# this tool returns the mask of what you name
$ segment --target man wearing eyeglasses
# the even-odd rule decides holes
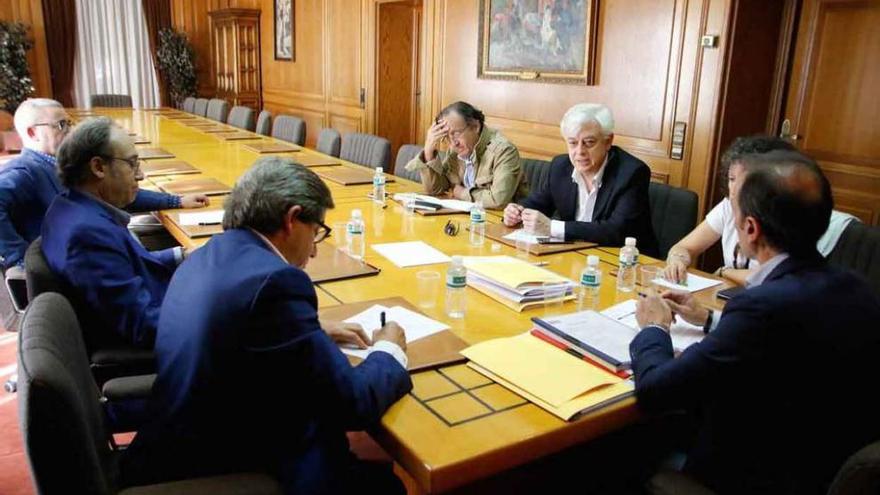
[[[283,157],[262,157],[239,179],[226,202],[222,234],[214,237],[183,264],[173,277],[163,302],[155,348],[157,377],[153,391],[153,420],[142,428],[122,460],[122,484],[134,485],[227,472],[265,471],[278,477],[286,493],[330,494],[341,493],[405,493],[389,466],[360,462],[350,451],[345,432],[374,426],[389,407],[413,387],[406,370],[404,330],[392,321],[374,333],[372,350],[365,360],[353,368],[320,324],[314,286],[303,269],[330,232],[324,221],[326,211],[334,206],[329,189],[314,172]],[[230,393],[246,392],[246,400],[230,400]]]
[[[126,131],[105,117],[85,121],[72,130],[58,150],[58,167],[62,185],[68,189],[57,196],[47,210],[41,231],[43,253],[51,270],[71,288],[73,300],[89,349],[127,344],[147,349],[152,349],[161,304],[169,281],[184,254],[180,247],[151,252],[146,250],[127,228],[130,217],[122,208],[132,203],[139,191],[138,182],[143,176],[139,169],[138,152]]]
[[[69,117],[59,102],[49,99],[28,99],[17,108],[14,120],[16,129],[24,145],[24,149],[20,157],[10,162],[8,166],[0,172],[0,264],[4,270],[21,271],[27,246],[39,235],[45,212],[54,198],[64,190],[57,176],[55,156],[63,140],[70,131],[71,123]],[[208,205],[208,197],[200,194],[180,196],[141,190],[130,204],[123,205],[128,211],[149,211],[174,208],[193,208]]]

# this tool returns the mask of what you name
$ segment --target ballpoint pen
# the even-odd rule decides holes
[[[386,324],[386,315],[385,311],[381,311],[383,312],[380,312],[380,327],[383,329]]]

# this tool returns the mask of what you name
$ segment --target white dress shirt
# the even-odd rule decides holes
[[[400,346],[393,342],[381,340],[374,343],[370,349],[369,354],[376,352],[385,352],[389,354],[405,369],[407,369],[408,363],[408,359],[405,353]],[[259,232],[253,229],[249,229],[257,236],[276,254],[286,263],[288,262],[274,244]]]
[[[604,174],[604,170],[607,164],[608,157],[607,155],[598,172],[594,175],[592,191],[588,191],[587,184],[583,176],[574,167],[571,175],[571,179],[577,186],[578,192],[576,214],[575,221],[584,222],[591,222],[593,217],[594,210],[598,193],[602,185],[602,179]],[[560,220],[551,220],[550,231],[551,237],[561,239],[565,237],[565,222]]]

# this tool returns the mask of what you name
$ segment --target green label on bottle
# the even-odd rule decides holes
[[[447,286],[453,288],[462,288],[466,286],[466,276],[460,275],[447,275]]]
[[[581,279],[581,284],[585,286],[594,287],[599,286],[600,282],[599,281],[599,277],[594,273],[583,273]]]
[[[347,226],[347,232],[350,234],[362,234],[362,230],[360,226],[353,223],[349,223]]]
[[[475,211],[471,211],[470,216],[471,223],[484,223],[485,220],[483,212]]]

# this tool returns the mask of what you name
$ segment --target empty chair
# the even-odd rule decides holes
[[[273,121],[271,136],[289,142],[296,144],[301,146],[305,144],[306,132],[306,125],[303,119],[297,117],[286,115],[278,115]]]
[[[370,168],[381,167],[386,171],[389,169],[391,149],[390,143],[387,139],[368,134],[358,133],[348,133],[343,136],[341,146],[339,157],[344,160],[359,164]]]
[[[265,136],[269,136],[271,132],[272,124],[272,115],[268,110],[264,110],[259,113],[259,115],[257,119],[255,132]]]
[[[663,184],[651,182],[649,186],[649,198],[652,226],[658,243],[660,259],[666,259],[669,249],[696,227],[698,200],[697,194],[692,191]]]
[[[409,144],[405,144],[399,148],[395,162],[394,175],[408,179],[417,182],[421,182],[421,174],[417,171],[409,171],[405,169],[406,164],[419,154],[422,151],[423,147],[419,145]]]
[[[147,494],[172,493],[277,494],[282,492],[276,481],[264,475],[250,474],[230,475],[127,489],[119,493],[118,464],[120,451],[112,449],[113,441],[106,423],[100,394],[90,374],[84,346],[76,318],[68,301],[59,293],[45,293],[34,300],[25,316],[19,336],[18,363],[18,392],[20,425],[37,493]]]
[[[830,264],[856,272],[865,278],[878,295],[880,295],[880,227],[863,224],[857,221],[851,221],[844,230],[834,248],[828,256],[828,260]]]
[[[227,121],[229,125],[242,129],[253,132],[255,127],[254,120],[254,110],[251,108],[243,106],[234,106],[230,112]]]
[[[229,111],[229,105],[224,99],[211,99],[208,104],[206,112],[206,117],[219,122],[226,122]]]
[[[120,94],[96,94],[90,96],[90,107],[111,107],[130,108],[133,106],[131,96]]]
[[[529,192],[530,191],[540,190],[545,186],[549,176],[550,166],[550,162],[534,159],[521,158],[520,163]]]
[[[325,128],[320,131],[316,144],[317,151],[335,157],[340,157],[341,140],[341,136],[339,132],[331,128]]]
[[[199,116],[205,117],[207,114],[207,108],[210,100],[203,98],[197,98],[194,105],[194,109],[193,113]]]
[[[187,112],[192,113],[194,112],[195,102],[196,102],[196,98],[192,97],[186,97],[183,102],[182,109]]]

